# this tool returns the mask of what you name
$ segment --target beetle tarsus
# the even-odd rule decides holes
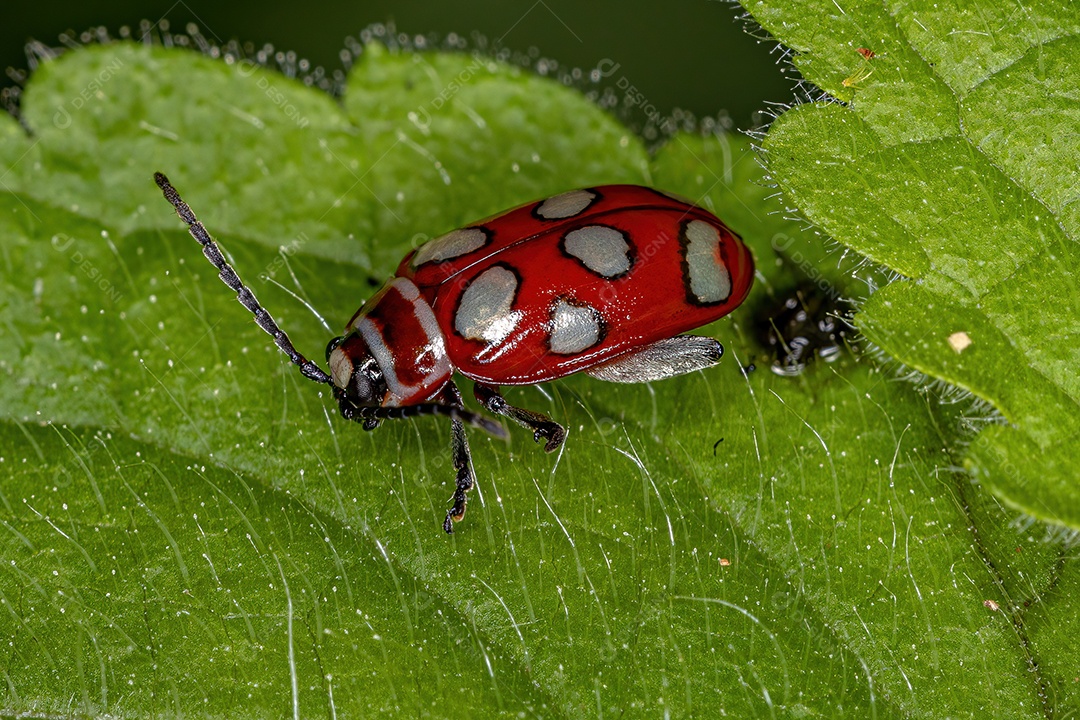
[[[467,464],[466,466],[458,469],[457,482],[453,498],[453,507],[448,511],[442,528],[449,534],[453,534],[453,523],[463,520],[466,510],[468,497],[467,493],[475,484],[475,480],[472,474],[471,467]]]
[[[545,452],[550,453],[561,447],[565,440],[567,434],[565,428],[559,424],[554,422],[549,422],[534,432],[534,440],[539,444],[542,440],[546,440],[544,448]]]
[[[460,484],[454,495],[454,504],[447,514],[444,520],[443,527],[444,531],[448,534],[454,534],[454,523],[459,522],[464,518],[466,510],[467,500],[467,489]]]
[[[567,434],[565,428],[544,414],[510,405],[501,394],[498,387],[477,382],[474,386],[474,395],[490,412],[506,417],[533,432],[534,440],[539,443],[546,439],[544,450],[549,453],[555,451],[563,444]]]

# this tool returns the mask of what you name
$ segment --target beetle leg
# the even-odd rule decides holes
[[[335,399],[338,403],[341,416],[348,420],[360,423],[365,431],[371,431],[377,428],[381,423],[381,418],[373,417],[370,413],[370,408],[360,407],[353,405],[347,398],[344,392],[335,386],[333,389]]]
[[[345,419],[361,423],[364,430],[370,431],[378,428],[384,419],[403,419],[426,415],[444,415],[457,419],[470,426],[482,429],[494,437],[507,438],[507,432],[500,424],[481,415],[467,410],[460,402],[460,393],[458,393],[459,402],[422,403],[414,405],[398,406],[356,406],[345,397],[343,391],[336,391],[335,396],[339,404],[340,413]]]
[[[565,440],[566,432],[565,428],[544,414],[512,406],[504,399],[497,386],[480,383],[474,383],[474,394],[477,400],[490,412],[507,417],[522,426],[533,431],[535,441],[539,442],[545,438],[545,451],[550,453],[559,448]]]
[[[447,513],[443,526],[446,533],[453,534],[453,523],[462,520],[466,511],[467,493],[475,486],[475,479],[468,442],[462,420],[456,416],[452,416],[451,438],[453,463],[456,471],[456,485],[453,497],[453,506]],[[463,398],[455,383],[451,381],[444,391],[446,403],[460,409],[464,409]]]
[[[440,403],[430,403],[399,408],[357,407],[345,400],[343,395],[339,400],[341,413],[344,418],[361,423],[365,431],[377,428],[383,418],[399,418],[410,417],[416,414],[443,414],[451,416],[452,428],[451,436],[452,459],[456,472],[456,480],[452,507],[447,513],[443,527],[448,534],[453,533],[453,523],[463,519],[467,503],[467,494],[476,484],[465,428],[466,420],[498,437],[505,437],[505,431],[498,425],[466,410],[460,390],[451,381],[443,391]]]

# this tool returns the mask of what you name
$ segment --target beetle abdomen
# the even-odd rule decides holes
[[[709,212],[642,187],[607,186],[572,192],[520,208],[436,240],[403,262],[399,271],[413,279],[430,302],[447,337],[447,351],[454,366],[467,377],[493,384],[528,384],[562,377],[712,322],[739,306],[749,290],[753,272],[752,256],[736,234]],[[431,258],[413,268],[414,259]]]

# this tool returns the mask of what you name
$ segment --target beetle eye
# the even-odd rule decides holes
[[[325,354],[326,356],[326,360],[328,363],[331,354],[343,341],[345,337],[334,337],[327,345]]]
[[[386,395],[386,386],[381,369],[375,359],[369,355],[356,366],[350,379],[350,383],[347,390],[351,400],[360,405],[381,405]]]
[[[371,379],[361,370],[355,372],[351,380],[352,386],[349,388],[353,397],[358,401],[365,404],[372,400],[373,390]]]

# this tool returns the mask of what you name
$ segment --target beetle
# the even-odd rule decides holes
[[[155,181],[226,284],[306,378],[330,386],[342,416],[372,431],[384,420],[431,414],[449,416],[456,487],[443,526],[448,534],[465,513],[468,493],[475,483],[465,424],[505,438],[503,426],[466,408],[453,376],[454,371],[474,381],[474,395],[483,407],[530,430],[548,453],[561,447],[567,430],[544,414],[510,405],[500,393],[500,385],[534,385],[580,372],[618,384],[647,382],[707,368],[721,361],[723,347],[715,338],[683,334],[724,316],[743,303],[755,274],[752,255],[740,238],[714,215],[684,199],[642,186],[610,185],[574,190],[521,206],[430,240],[404,257],[394,277],[354,313],[341,336],[331,339],[325,352],[329,373],[300,353],[222,255],[216,243],[164,175],[155,172]]]

